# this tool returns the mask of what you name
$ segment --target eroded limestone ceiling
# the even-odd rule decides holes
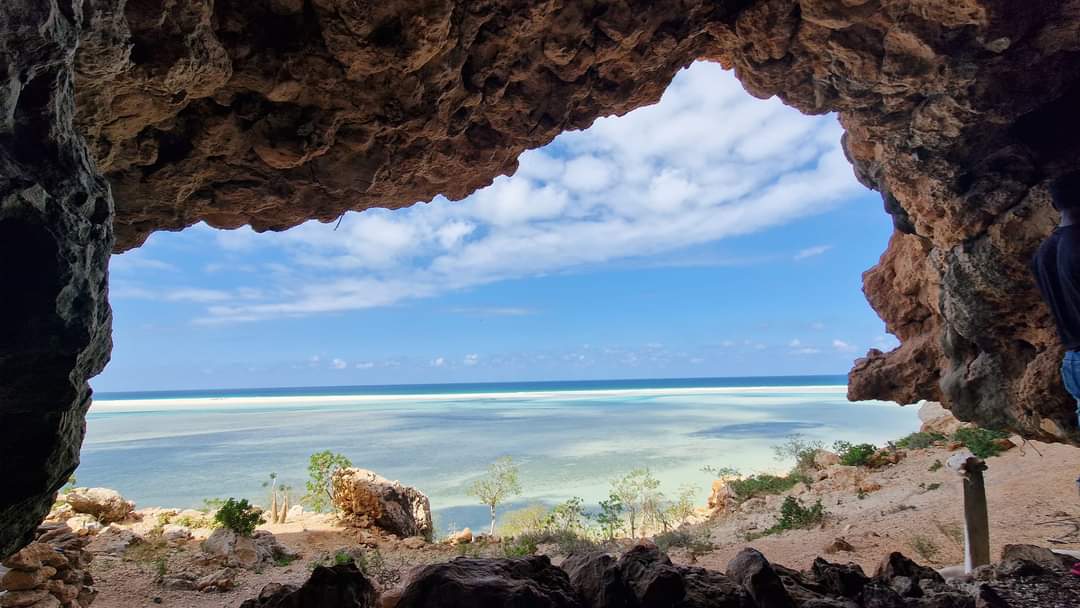
[[[91,1],[77,60],[78,121],[115,194],[117,251],[136,246],[154,229],[176,230],[200,221],[225,228],[285,229],[310,218],[331,221],[349,209],[403,206],[441,194],[457,200],[515,168],[519,152],[546,143],[563,130],[587,127],[596,116],[623,112],[657,100],[676,70],[701,57],[732,67],[751,95],[777,96],[805,113],[838,112],[846,132],[846,149],[863,184],[881,191],[898,229],[880,265],[866,274],[866,295],[903,344],[894,353],[871,352],[851,373],[851,397],[898,400],[942,399],[961,417],[1021,430],[1033,437],[1062,438],[1071,424],[1071,409],[1055,378],[1058,352],[1025,270],[1025,257],[1053,223],[1043,185],[1047,178],[1077,163],[1076,141],[1060,137],[1077,127],[1070,108],[1080,100],[1080,39],[1078,2],[979,0],[797,0],[642,2],[627,1],[365,2],[350,0]]]
[[[1026,269],[1029,254],[1056,222],[1046,194],[1047,180],[1080,163],[1080,0],[545,0],[82,0],[8,0],[0,6],[0,150],[0,235],[20,235],[0,242],[0,254],[40,252],[42,274],[26,273],[41,285],[2,303],[4,316],[48,335],[34,342],[30,331],[0,332],[0,373],[36,373],[0,387],[20,431],[4,447],[46,467],[33,469],[0,463],[19,500],[0,507],[0,554],[24,539],[76,462],[91,376],[107,362],[108,340],[104,247],[122,251],[139,245],[154,230],[177,230],[203,220],[213,226],[281,230],[311,218],[330,222],[349,209],[405,206],[441,194],[457,200],[514,168],[519,152],[542,145],[564,130],[587,127],[597,116],[622,113],[657,100],[677,70],[700,58],[733,68],[750,95],[779,98],[807,114],[837,112],[846,131],[844,145],[859,180],[880,192],[897,230],[879,264],[864,276],[867,298],[902,344],[891,353],[872,351],[851,370],[849,397],[911,401],[938,398],[963,419],[1019,431],[1028,437],[1080,442],[1072,406],[1058,379],[1059,346]],[[99,171],[111,185],[113,208],[101,181]]]

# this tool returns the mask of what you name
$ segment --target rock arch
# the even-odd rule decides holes
[[[1071,405],[1056,376],[1059,348],[1025,268],[1028,255],[1056,222],[1044,188],[1049,179],[1080,164],[1080,0],[683,0],[666,4],[636,0],[532,0],[368,2],[349,0],[10,0],[0,7],[0,259],[4,282],[0,326],[0,474],[10,488],[0,506],[0,556],[23,543],[78,460],[89,393],[87,380],[103,368],[110,349],[106,272],[109,252],[135,248],[154,230],[178,230],[200,221],[224,228],[284,229],[311,218],[330,222],[348,209],[403,206],[441,194],[457,200],[515,168],[517,154],[607,114],[617,114],[656,101],[677,70],[700,58],[732,68],[752,96],[779,98],[807,114],[837,112],[845,129],[844,146],[860,182],[879,191],[897,229],[879,264],[865,274],[865,295],[902,344],[891,353],[872,351],[851,370],[849,397],[908,401],[942,399],[959,417],[1049,440],[1080,442]]]

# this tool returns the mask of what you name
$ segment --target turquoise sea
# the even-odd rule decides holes
[[[523,492],[508,508],[536,502],[553,503],[578,495],[591,504],[607,496],[610,481],[636,467],[649,466],[670,496],[686,483],[699,488],[699,499],[703,504],[711,481],[702,466],[732,466],[746,473],[784,470],[791,464],[776,461],[770,448],[794,433],[828,443],[843,440],[883,444],[918,429],[917,409],[883,402],[847,402],[844,376],[810,376],[328,387],[113,393],[98,393],[88,415],[88,430],[77,475],[79,485],[113,487],[141,506],[200,507],[204,498],[236,496],[266,502],[261,484],[272,471],[302,494],[309,454],[326,449],[345,454],[356,465],[419,488],[429,496],[441,527],[483,527],[487,512],[464,492],[496,457],[509,455],[520,463]]]

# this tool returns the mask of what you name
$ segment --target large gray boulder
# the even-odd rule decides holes
[[[740,585],[749,595],[758,606],[772,608],[795,608],[795,604],[779,576],[765,557],[758,550],[751,548],[745,548],[736,555],[729,563],[727,567],[727,576]]]
[[[298,555],[280,543],[271,532],[259,529],[250,537],[246,537],[226,528],[218,528],[201,545],[202,552],[217,560],[226,566],[253,569],[262,564],[268,563],[283,557],[294,558]]]
[[[375,589],[369,580],[352,564],[329,567],[317,566],[308,581],[301,587],[271,583],[265,586],[257,597],[247,600],[241,604],[241,608],[375,608],[377,600]]]
[[[372,471],[358,468],[343,468],[335,472],[332,479],[334,494],[334,505],[347,523],[361,527],[375,527],[403,538],[418,536],[430,540],[434,531],[429,498],[417,489],[385,478]]]

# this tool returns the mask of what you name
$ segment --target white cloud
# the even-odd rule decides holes
[[[463,360],[463,364],[467,366],[475,366],[479,361],[479,354],[466,354]]]
[[[372,362],[358,362],[355,364],[355,368],[360,369],[371,369],[376,365]]]
[[[430,365],[434,367],[444,367],[446,363],[445,357],[437,357],[431,361]]]
[[[807,355],[821,353],[820,349],[812,347],[801,347],[803,348],[798,348],[792,351],[793,354],[802,355]]]
[[[835,339],[832,342],[833,348],[841,352],[854,352],[857,348],[843,340]]]
[[[266,277],[276,285],[259,299],[233,297],[210,304],[198,323],[250,321],[378,307],[503,280],[560,272],[578,267],[667,254],[788,223],[835,207],[860,189],[839,146],[841,130],[834,117],[806,117],[774,100],[756,100],[747,95],[733,75],[714,64],[698,63],[679,74],[660,102],[622,116],[599,118],[589,130],[562,134],[551,146],[521,154],[518,174],[500,178],[458,204],[441,199],[396,211],[376,209],[346,215],[336,232],[332,225],[310,222],[284,233],[258,235],[258,246],[274,253],[277,269]],[[218,244],[229,253],[254,246],[254,233],[245,229],[218,237]],[[823,253],[829,246],[823,245],[799,252],[797,259]]]
[[[347,368],[347,363],[345,360],[338,358],[334,358],[331,362],[331,366],[335,369],[341,370]]]
[[[813,257],[819,256],[832,249],[832,245],[818,245],[802,249],[793,256],[794,261],[798,261]]]
[[[798,338],[791,340],[789,343],[789,347],[794,348],[801,346],[801,342]]]

